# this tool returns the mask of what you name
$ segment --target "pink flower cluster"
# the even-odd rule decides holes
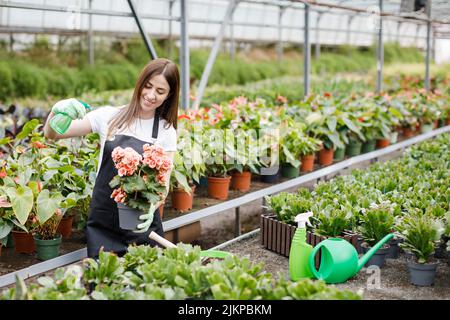
[[[158,146],[154,145],[145,144],[143,147],[144,151],[143,158],[142,162],[149,167],[158,171],[158,173],[156,176],[156,180],[161,184],[165,184],[167,177],[166,178],[167,173],[171,168],[172,164],[171,159],[167,156],[162,148]]]
[[[120,147],[116,147],[112,153],[112,157],[116,167],[118,171],[119,176],[129,176],[133,175],[142,160],[142,156],[133,149],[129,147],[123,149]]]
[[[126,194],[124,190],[121,188],[116,188],[118,189],[114,189],[112,195],[111,193],[111,198],[114,198],[114,201],[118,203],[124,203],[126,198]]]

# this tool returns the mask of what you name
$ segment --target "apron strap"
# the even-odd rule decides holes
[[[154,120],[153,123],[152,138],[157,139],[158,135],[159,127],[159,112],[155,112]]]

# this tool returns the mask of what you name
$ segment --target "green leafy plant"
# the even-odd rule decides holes
[[[401,221],[398,228],[400,232],[400,236],[405,240],[400,245],[403,249],[412,253],[416,256],[417,262],[423,264],[429,262],[443,233],[444,232],[444,228],[442,220],[431,217],[430,216],[421,214],[418,210],[414,210],[404,217]]]
[[[319,235],[327,237],[335,237],[342,236],[344,231],[351,229],[352,221],[353,216],[351,211],[348,211],[340,209],[335,209],[330,206],[321,210],[318,214],[314,215],[311,220],[312,220],[314,227],[314,232]]]
[[[200,248],[189,245],[180,244],[175,248],[162,249],[145,246],[132,246],[127,254],[120,258],[114,254],[101,251],[98,260],[88,258],[83,261],[83,268],[76,266],[58,269],[53,277],[40,277],[37,284],[31,284],[28,288],[22,280],[17,279],[15,287],[5,290],[0,297],[5,300],[20,299],[82,299],[105,300],[146,299],[224,299],[228,300],[294,299],[361,299],[360,294],[326,285],[323,281],[301,280],[297,282],[287,281],[280,273],[276,279],[269,273],[262,271],[263,264],[253,264],[249,259],[230,256],[222,260],[213,260],[208,263],[202,263]],[[88,285],[93,290],[87,292]]]
[[[382,239],[389,233],[393,232],[394,228],[394,220],[392,204],[388,201],[386,201],[378,204],[374,203],[367,209],[365,209],[360,217],[360,221],[361,225],[358,230],[366,243],[371,247],[372,247]]]
[[[191,188],[190,186],[193,182],[190,173],[188,169],[185,165],[182,157],[179,152],[176,152],[174,156],[173,169],[171,173],[170,184],[170,189],[178,189],[183,188],[187,192],[191,193]]]
[[[305,127],[303,124],[299,124],[295,123],[289,119],[285,124],[287,125],[282,129],[280,143],[281,151],[280,155],[280,159],[281,163],[288,163],[297,168],[300,164],[300,157],[305,155],[309,155],[314,153],[319,150],[322,144],[321,141],[308,136],[304,133]]]
[[[272,196],[265,196],[267,207],[270,209],[276,214],[278,220],[289,224],[296,225],[295,220],[296,215],[306,212],[310,211],[313,206],[313,200],[308,190],[303,188],[300,188],[297,193],[292,193],[282,192],[276,195]]]

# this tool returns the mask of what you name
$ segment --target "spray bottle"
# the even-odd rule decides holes
[[[314,277],[311,270],[309,266],[309,257],[313,248],[313,247],[306,242],[306,223],[310,225],[309,218],[314,214],[311,212],[307,212],[305,213],[299,214],[295,217],[295,221],[298,225],[291,244],[289,260],[289,271],[291,280],[296,281],[302,278],[312,278]]]
[[[59,134],[64,134],[68,129],[73,119],[66,114],[64,113],[57,113],[50,121],[50,125],[53,130]],[[87,111],[91,111],[92,107],[86,103],[78,99],[73,99],[73,101],[81,103],[87,110]]]

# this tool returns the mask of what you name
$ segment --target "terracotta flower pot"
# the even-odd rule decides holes
[[[432,123],[434,124],[434,128],[437,129],[439,126],[439,120],[436,120]]]
[[[192,209],[193,205],[193,201],[195,189],[195,185],[191,185],[191,193],[186,192],[183,188],[178,188],[173,190],[172,195],[172,208],[181,212],[185,212]]]
[[[446,119],[446,125],[450,125],[450,118],[448,119]]]
[[[230,184],[231,176],[227,176],[229,177],[208,177],[208,196],[217,199],[222,200],[226,200],[228,197],[228,193]]]
[[[314,164],[315,155],[313,154],[309,155],[305,155],[301,157],[301,172],[308,172],[313,170]]]
[[[378,149],[384,148],[390,145],[390,140],[388,139],[377,139],[376,146],[377,150]]]
[[[409,138],[413,136],[414,134],[414,133],[411,127],[403,127],[403,133],[402,131],[404,138]]]
[[[57,233],[61,234],[62,238],[65,239],[69,238],[71,236],[72,230],[73,220],[73,216],[69,216],[67,217],[63,217],[61,220],[57,230]]]
[[[331,165],[333,162],[334,153],[334,149],[332,148],[329,149],[323,148],[319,151],[319,164],[324,166]]]
[[[251,172],[247,171],[245,171],[241,173],[240,172],[236,172],[232,174],[231,183],[230,187],[232,189],[244,192],[248,191],[250,189],[251,181],[251,176],[252,178]]]
[[[35,250],[35,243],[32,234],[24,232],[25,231],[17,231],[13,230],[12,233],[13,233],[15,248],[15,252],[18,253],[33,253]]]
[[[419,132],[421,131],[421,127],[422,125],[419,121],[416,125],[416,131]]]
[[[160,205],[159,210],[160,216],[162,220],[164,213],[164,207],[165,203],[164,203]]]

